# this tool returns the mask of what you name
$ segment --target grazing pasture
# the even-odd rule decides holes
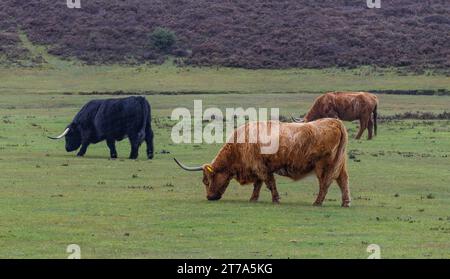
[[[304,93],[311,90],[294,90],[295,79],[290,83],[283,82],[290,72],[273,71],[281,76],[279,83],[268,71],[249,72],[249,81],[256,81],[255,76],[267,74],[268,78],[247,88],[245,71],[228,69],[222,70],[205,69],[193,78],[191,73],[185,88],[180,79],[155,81],[152,75],[156,68],[145,74],[156,86],[142,86],[141,90],[169,91],[200,90],[199,94],[164,95],[156,94],[145,96],[152,106],[155,141],[155,158],[149,162],[145,156],[145,146],[141,146],[140,157],[137,161],[127,159],[130,145],[124,140],[117,145],[119,159],[110,161],[105,142],[91,146],[83,159],[64,151],[64,143],[49,140],[46,136],[57,134],[65,127],[84,103],[94,98],[110,98],[108,95],[81,95],[77,92],[128,90],[138,89],[145,75],[138,72],[136,80],[127,75],[119,82],[115,80],[114,73],[97,73],[92,77],[80,71],[81,81],[67,71],[52,75],[43,74],[39,71],[27,70],[22,79],[17,73],[25,70],[1,70],[0,93],[0,258],[67,258],[66,246],[73,243],[80,245],[82,258],[368,258],[366,249],[369,244],[379,244],[382,258],[450,258],[450,120],[421,120],[413,119],[381,121],[378,128],[378,136],[371,141],[353,139],[358,124],[346,122],[350,137],[348,146],[350,183],[353,201],[350,209],[340,208],[340,192],[336,184],[332,185],[322,208],[310,206],[319,190],[314,175],[296,183],[277,176],[281,205],[272,205],[270,191],[263,189],[258,203],[248,203],[253,186],[242,187],[232,181],[221,201],[207,202],[200,173],[188,173],[178,168],[172,160],[175,156],[184,162],[195,165],[211,161],[221,145],[192,144],[176,145],[169,140],[173,122],[168,119],[174,107],[185,106],[192,110],[194,99],[202,99],[205,107],[279,107],[282,115],[305,113],[318,93]],[[398,113],[421,111],[440,113],[450,108],[450,96],[417,96],[379,95],[381,117]],[[408,78],[392,75],[377,78],[376,83],[364,86],[368,89],[398,88],[407,89]],[[354,88],[353,80],[328,78],[318,85],[319,90]],[[428,83],[425,76],[413,80],[423,83],[408,89],[448,88],[448,77],[429,77],[441,81]],[[313,88],[318,77],[309,72],[311,80],[302,87]],[[221,81],[208,86],[209,73]],[[241,82],[228,84],[231,92],[226,92],[229,79]],[[159,71],[173,71],[162,67]],[[329,78],[328,73],[319,73]]]

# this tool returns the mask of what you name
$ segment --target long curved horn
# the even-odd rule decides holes
[[[53,140],[57,140],[62,138],[67,135],[70,130],[70,128],[66,128],[62,134],[56,137],[47,137]]]
[[[303,123],[304,121],[304,119],[300,118],[296,118],[292,116],[292,115],[291,113],[291,118],[293,122],[299,123]]]
[[[201,167],[188,167],[184,165],[175,158],[174,157],[174,161],[183,169],[187,171],[202,171],[203,169],[203,167],[199,166]]]

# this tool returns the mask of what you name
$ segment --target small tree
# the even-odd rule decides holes
[[[174,32],[166,28],[158,27],[152,32],[150,37],[152,42],[153,46],[161,50],[165,51],[172,47],[175,44],[176,40],[176,36]]]

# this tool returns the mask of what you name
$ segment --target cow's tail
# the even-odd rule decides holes
[[[141,104],[143,113],[142,126],[139,132],[139,139],[144,140],[146,136],[146,128],[148,124],[149,126],[149,121],[151,121],[150,116],[150,107],[146,99],[144,99],[146,98],[141,96]]]
[[[376,104],[374,109],[373,111],[373,115],[374,131],[375,135],[377,135],[377,121],[378,115],[377,110],[378,104]]]
[[[343,168],[346,168],[347,158],[347,152],[348,134],[345,125],[339,120],[338,119],[340,126],[339,124],[341,136],[339,142],[336,154],[334,160],[334,165],[333,178],[338,178]]]

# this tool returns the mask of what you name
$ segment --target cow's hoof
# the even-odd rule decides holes
[[[350,207],[350,203],[343,203],[341,206],[345,208],[349,208]]]
[[[322,206],[322,203],[314,202],[313,205],[314,206],[318,207]]]
[[[276,204],[280,204],[280,203],[279,199],[276,199],[271,201],[273,202],[271,203]]]
[[[151,154],[146,157],[150,160],[154,158],[154,156],[155,155]]]
[[[248,201],[253,202],[258,202],[258,198],[253,198],[253,197]]]

